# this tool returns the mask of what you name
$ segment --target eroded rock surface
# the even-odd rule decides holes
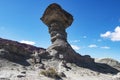
[[[120,70],[119,63],[119,62],[112,60],[105,59],[97,61],[97,63],[94,63],[94,61],[89,55],[83,56],[75,52],[67,41],[67,34],[65,30],[68,27],[72,24],[73,19],[72,15],[71,15],[60,7],[59,5],[55,4],[51,4],[47,9],[45,12],[45,13],[42,18],[41,18],[46,25],[48,25],[50,36],[51,34],[51,40],[52,44],[47,50],[33,46],[19,43],[15,41],[8,40],[0,38],[0,80],[89,80],[120,80],[120,72],[117,70]],[[41,62],[39,63],[34,63],[28,66],[28,65],[25,64],[29,64],[33,57],[37,57],[39,56],[35,56],[34,51],[38,53],[41,60]],[[60,79],[56,79],[56,77],[49,77],[42,74],[42,72],[48,73],[53,72],[49,75],[54,76],[53,73],[54,72],[59,78]],[[31,55],[34,54],[34,55],[32,58]],[[22,62],[22,66],[21,64]]]
[[[20,64],[26,65],[27,64],[28,65],[30,63],[25,60],[32,58],[31,57],[31,56],[33,53],[33,51],[38,51],[39,53],[43,51],[45,51],[45,49],[41,48],[26,44],[20,43],[16,41],[9,40],[1,38],[0,39],[0,58],[6,59]],[[41,54],[42,57],[47,57],[43,54]]]
[[[104,58],[100,59],[95,59],[95,62],[99,63],[103,63],[108,65],[114,68],[119,70],[120,72],[120,63],[118,61],[111,58]]]
[[[66,61],[75,63],[80,62],[88,62],[92,63],[95,61],[92,58],[84,56],[82,56],[74,51],[70,45],[67,41],[67,37],[66,28],[70,26],[72,24],[73,20],[73,16],[61,8],[58,4],[54,3],[50,5],[49,5],[47,9],[45,11],[41,19],[48,27],[51,38],[52,45],[49,47],[48,47],[46,51],[52,56],[53,56],[53,58],[65,60]]]

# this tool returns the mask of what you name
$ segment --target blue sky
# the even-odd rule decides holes
[[[8,39],[15,40],[20,42],[32,44],[36,46],[47,48],[51,44],[50,39],[50,35],[49,35],[47,26],[40,21],[40,18],[44,12],[44,11],[49,4],[53,3],[57,3],[61,5],[64,9],[73,15],[74,19],[73,24],[66,30],[68,34],[68,40],[69,42],[76,51],[83,55],[91,55],[92,57],[99,58],[110,57],[116,59],[120,61],[120,4],[119,6],[120,0],[68,0],[19,0],[0,0],[0,37]]]

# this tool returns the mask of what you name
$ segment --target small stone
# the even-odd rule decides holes
[[[25,75],[17,75],[18,79],[19,78],[25,77]]]
[[[26,74],[26,71],[23,71],[20,73],[25,74]]]

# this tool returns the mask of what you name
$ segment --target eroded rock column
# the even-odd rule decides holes
[[[58,4],[54,3],[50,5],[49,5],[45,11],[41,19],[48,27],[51,38],[52,45],[49,47],[48,47],[46,51],[54,58],[57,59],[63,59],[69,62],[74,62],[79,61],[77,62],[82,61],[86,61],[80,56],[82,55],[77,54],[72,48],[67,41],[67,35],[66,31],[65,31],[67,27],[68,27],[72,24],[73,20],[73,16],[61,8]]]

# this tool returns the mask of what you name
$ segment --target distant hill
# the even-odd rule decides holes
[[[111,58],[104,58],[100,59],[95,59],[95,62],[107,64],[108,65],[119,70],[120,70],[120,62],[117,61]]]
[[[8,40],[6,39],[0,38],[0,51],[2,52],[3,50],[3,53],[0,53],[0,58],[5,58],[12,61],[19,60],[23,60],[29,58],[33,52],[34,51],[39,51],[39,52],[46,49],[42,48],[41,48],[26,44],[17,42],[17,41]]]

